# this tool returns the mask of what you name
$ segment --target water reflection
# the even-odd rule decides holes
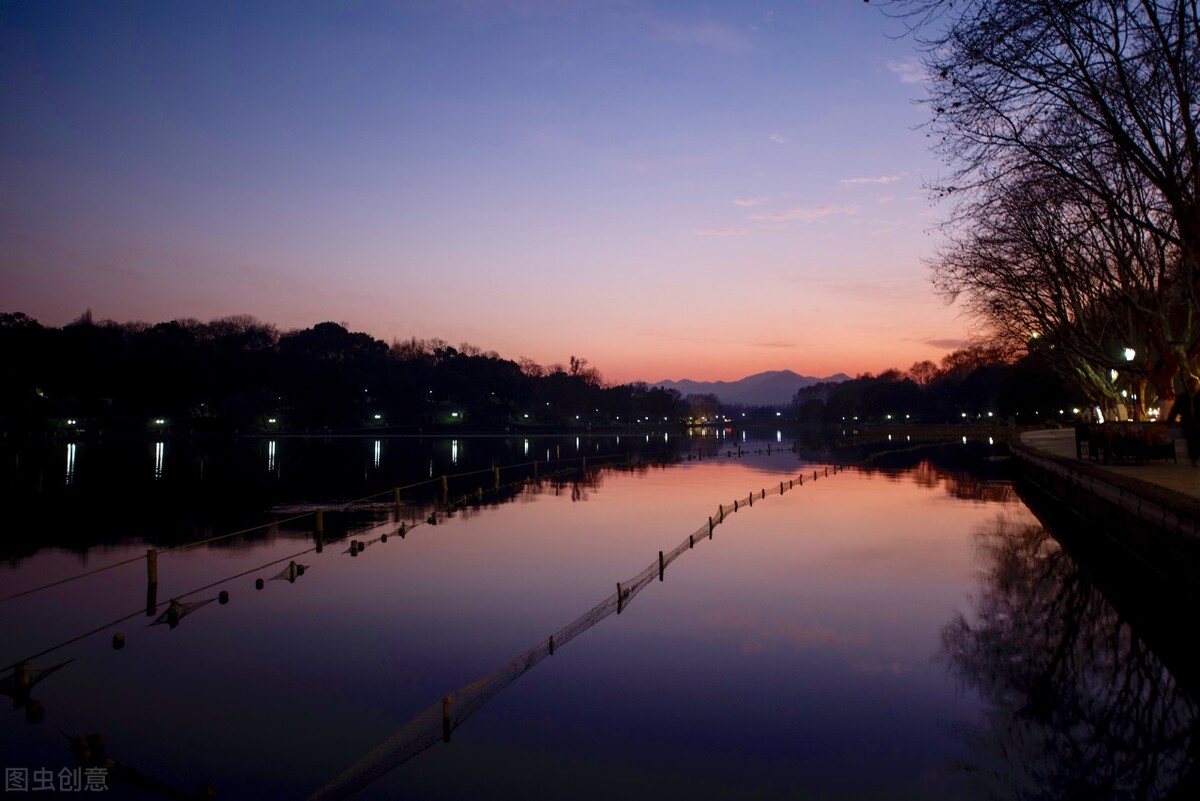
[[[1195,782],[1194,734],[1197,726],[1197,706],[1122,613],[1117,611],[1041,524],[1001,516],[977,534],[984,572],[981,591],[970,616],[960,614],[943,629],[944,653],[955,673],[980,693],[989,706],[984,724],[961,731],[971,756],[962,768],[980,784],[980,795],[995,798],[1056,798],[1165,799],[1182,781]]]
[[[374,467],[378,469],[381,465],[381,456],[382,444],[380,440],[374,440]]]
[[[159,480],[163,478],[164,466],[165,443],[161,441],[155,443],[154,456],[154,476],[155,480]]]
[[[76,456],[76,451],[77,447],[75,443],[69,443],[67,446],[67,453],[65,483],[68,487],[74,483]]]
[[[277,444],[275,440],[268,441],[267,454],[267,471],[270,475],[275,473],[277,464],[276,460],[277,448]]]
[[[451,447],[451,458],[452,464],[457,465],[459,457],[459,443],[457,439],[452,440]]]

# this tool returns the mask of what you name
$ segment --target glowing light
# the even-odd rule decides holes
[[[377,413],[372,416],[376,420],[380,420],[382,419],[382,415]]]
[[[1136,355],[1136,351],[1132,348],[1125,348],[1123,353],[1124,357],[1127,362],[1131,362],[1135,359]]]
[[[456,465],[458,464],[459,450],[459,444],[457,439],[452,440],[451,452],[452,463]]]
[[[277,419],[273,417],[270,418],[266,421],[270,424],[275,424],[277,421]]]
[[[163,477],[164,470],[165,448],[165,444],[160,441],[155,444],[155,454],[154,477],[156,481]]]
[[[1112,369],[1111,371],[1110,369],[1110,374],[1111,380],[1115,381],[1118,377],[1118,371],[1114,369]]]
[[[457,412],[452,412],[451,415],[452,418],[457,418],[459,417],[459,413]]]

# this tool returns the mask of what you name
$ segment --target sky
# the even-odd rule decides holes
[[[686,2],[651,0],[498,0],[77,2],[0,0],[0,311],[20,311],[59,327],[91,309],[95,319],[160,321],[248,314],[287,330],[330,320],[381,339],[438,338],[548,365],[583,356],[609,381],[734,380],[760,371],[789,369],[812,376],[874,372],[940,357],[964,342],[969,322],[931,290],[928,267],[943,214],[924,188],[947,170],[928,149],[917,49],[876,6],[853,0]]]

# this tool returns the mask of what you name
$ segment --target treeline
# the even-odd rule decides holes
[[[332,322],[283,332],[250,316],[227,317],[205,322],[189,318],[159,323],[93,321],[90,312],[61,328],[45,326],[23,313],[0,313],[0,351],[5,357],[5,380],[0,383],[0,427],[6,430],[49,430],[290,431],[379,428],[406,430],[445,427],[498,430],[515,427],[621,426],[680,420],[687,410],[678,393],[639,384],[608,386],[586,359],[571,357],[568,365],[543,366],[526,359],[514,361],[465,343],[456,347],[439,340],[382,341]]]
[[[1022,425],[1038,425],[1050,420],[1071,420],[1076,416],[1071,412],[1088,401],[1067,383],[1041,353],[1029,353],[1015,360],[1010,353],[984,346],[975,346],[951,352],[938,365],[931,361],[919,361],[907,370],[891,369],[877,375],[865,374],[839,384],[820,384],[797,391],[794,402],[796,419],[810,425],[840,426],[844,423],[946,423],[1010,421]]]

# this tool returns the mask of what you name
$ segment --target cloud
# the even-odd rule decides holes
[[[752,215],[751,219],[765,221],[779,222],[799,219],[807,223],[815,221],[831,215],[856,215],[860,208],[856,205],[833,205],[823,204],[815,207],[798,207],[775,213]]]
[[[769,198],[761,197],[759,198],[737,198],[733,200],[734,205],[741,207],[751,207],[759,205],[767,201]]]
[[[933,347],[954,350],[966,347],[968,343],[967,340],[959,338],[920,338],[913,341]]]
[[[757,342],[753,345],[758,348],[777,349],[792,349],[796,347],[796,344],[792,342]]]
[[[774,133],[769,134],[769,139],[773,142],[777,144],[783,145],[788,143],[788,138],[778,133]]]
[[[886,185],[901,181],[901,176],[897,175],[892,176],[860,177],[856,177],[841,179],[839,183],[847,185]]]
[[[746,235],[750,233],[750,229],[743,227],[724,227],[720,228],[702,228],[693,230],[694,235],[709,237],[734,237]]]
[[[924,83],[926,79],[926,74],[922,65],[915,59],[910,59],[903,61],[889,61],[887,65],[888,69],[899,76],[902,83],[911,84]]]

